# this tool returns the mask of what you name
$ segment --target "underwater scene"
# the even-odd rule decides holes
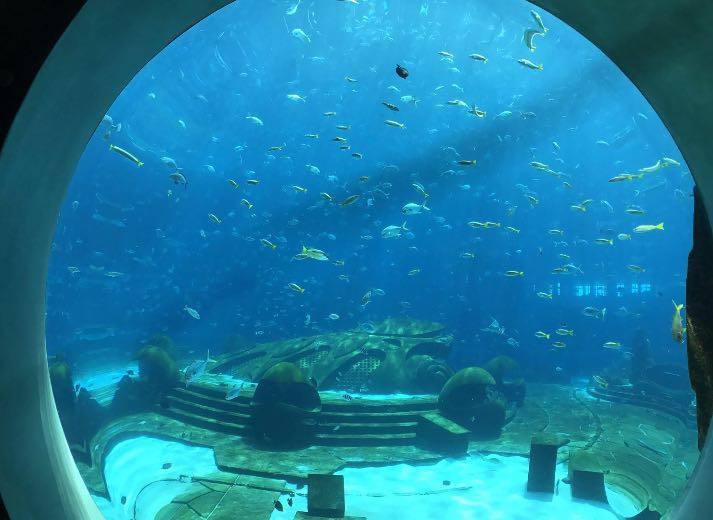
[[[53,392],[70,448],[88,488],[106,519],[454,518],[666,518],[698,459],[694,396],[688,380],[684,305],[687,256],[692,243],[693,180],[671,136],[645,98],[601,51],[560,20],[522,0],[277,0],[234,2],[181,35],[142,69],[120,94],[87,144],[58,219],[47,283],[47,349]]]

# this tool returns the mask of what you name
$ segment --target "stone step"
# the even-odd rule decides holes
[[[322,412],[328,412],[351,413],[360,413],[383,414],[409,412],[423,412],[435,410],[437,407],[437,402],[435,398],[432,400],[403,400],[402,402],[388,401],[373,401],[361,400],[357,402],[353,401],[322,401]]]
[[[245,389],[234,399],[230,401],[225,401],[225,396],[230,387],[210,385],[197,384],[191,384],[187,387],[177,387],[173,388],[172,392],[179,393],[185,395],[196,396],[218,400],[238,406],[248,406],[252,397],[253,392],[249,390]]]
[[[175,408],[159,408],[158,413],[185,423],[210,430],[237,436],[243,436],[247,433],[248,429],[247,425],[226,423],[215,419],[198,415],[182,410]]]
[[[435,410],[437,406],[437,397],[427,398],[381,400],[361,399],[355,398],[351,400],[346,400],[340,397],[334,397],[321,393],[322,407],[322,412],[349,413],[366,413],[379,414],[408,412],[419,413]],[[254,388],[245,388],[237,398],[227,402],[224,397],[229,388],[197,383],[193,383],[188,388],[182,387],[175,387],[172,392],[204,398],[210,398],[237,406],[249,406],[254,392]]]
[[[409,411],[402,410],[400,405],[389,405],[392,411],[382,410],[375,410],[374,405],[367,405],[363,407],[359,405],[344,404],[340,403],[335,405],[327,403],[323,405],[321,420],[325,422],[343,423],[400,422],[415,422],[422,412],[417,410]],[[238,413],[249,414],[249,401],[244,395],[227,402],[222,395],[218,398],[213,396],[219,394],[209,389],[192,387],[188,389],[180,388],[174,388],[168,396],[175,397],[185,402],[192,402],[215,409]]]
[[[325,433],[338,433],[343,435],[360,434],[390,434],[415,433],[418,422],[382,423],[341,423],[323,422],[320,420],[318,427],[319,431]]]
[[[462,455],[467,453],[470,431],[459,424],[443,416],[438,411],[430,411],[419,416],[418,422],[417,433],[419,444],[431,450],[456,455]]]
[[[330,421],[321,416],[318,428],[319,432],[330,433],[338,431],[342,434],[374,433],[379,434],[404,433],[414,432],[417,425],[417,421],[387,422],[352,422]],[[250,417],[249,410],[245,413],[238,413],[222,410],[181,399],[173,395],[168,395],[166,400],[171,408],[190,413],[194,415],[228,424],[249,425]]]
[[[421,413],[415,412],[399,412],[383,413],[361,412],[332,412],[323,410],[320,416],[322,422],[347,423],[377,423],[410,422],[416,422]]]
[[[416,433],[397,433],[363,434],[356,433],[346,434],[339,432],[317,433],[313,445],[334,446],[398,446],[415,444]],[[159,409],[161,414],[189,424],[210,430],[240,436],[246,435],[249,431],[249,426],[241,424],[236,424],[194,414],[174,407]]]
[[[175,408],[197,415],[227,423],[236,424],[247,424],[250,417],[249,413],[245,413],[235,412],[218,409],[208,406],[184,400],[174,396],[170,395],[165,398],[171,408]]]
[[[217,409],[239,413],[249,413],[249,402],[239,400],[239,397],[229,401],[225,399],[223,395],[219,397],[214,397],[204,393],[194,392],[185,389],[175,388],[169,394],[169,396],[175,396],[186,402],[193,402]]]
[[[364,434],[344,435],[337,433],[324,434],[320,433],[316,435],[314,445],[333,446],[401,446],[414,445],[416,438],[416,433],[388,434],[381,435],[371,434]]]

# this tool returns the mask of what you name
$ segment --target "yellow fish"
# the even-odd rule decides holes
[[[308,191],[307,188],[301,187],[303,186],[293,185],[292,188],[297,192],[304,193]]]
[[[295,283],[289,283],[288,286],[291,289],[296,292],[300,293],[304,293],[305,291],[305,289]]]
[[[348,206],[352,204],[357,201],[360,197],[360,195],[356,194],[358,195],[352,195],[348,197],[341,202],[340,203],[341,206]]]
[[[598,238],[594,240],[597,244],[604,245],[613,245],[613,239]]]
[[[299,260],[303,260],[309,258],[320,261],[327,261],[328,258],[324,251],[314,248],[302,246],[302,251],[292,258]]]
[[[412,186],[413,187],[426,198],[430,196],[429,195],[422,184],[417,182],[418,183],[413,183]]]
[[[249,209],[252,209],[253,205],[253,204],[248,201],[249,200],[243,198],[240,202]]]
[[[333,199],[331,195],[325,192],[321,192],[320,194],[323,199],[331,202]]]
[[[621,342],[609,341],[605,342],[602,346],[605,348],[610,349],[617,349],[621,347]]]
[[[264,239],[260,239],[261,244],[266,247],[273,249],[273,250],[277,248],[277,245],[268,240],[263,238]]]
[[[685,331],[682,320],[681,314],[681,310],[685,309],[684,304],[676,304],[674,300],[673,303],[675,310],[672,321],[672,336],[675,341],[679,343],[683,342]]]
[[[553,294],[550,292],[551,293],[541,292],[537,292],[536,295],[541,298],[547,299],[551,299],[553,298]]]
[[[543,70],[543,65],[541,64],[536,64],[526,59],[518,59],[517,62],[527,68],[535,70]]]
[[[239,187],[238,183],[232,179],[228,179],[228,181],[227,181],[232,187],[237,188]]]
[[[136,156],[124,149],[114,145],[110,143],[110,150],[115,152],[124,157],[132,161],[139,167],[143,166],[144,163],[137,158]]]
[[[520,277],[524,276],[524,271],[509,270],[504,273],[504,275],[510,277],[516,277],[520,276]]]
[[[595,382],[601,387],[603,388],[607,388],[608,386],[608,382],[603,378],[597,375],[593,375],[592,377]]]
[[[250,185],[257,185],[261,182],[257,179],[249,179],[245,182]]]
[[[611,183],[616,182],[627,181],[631,181],[635,179],[640,179],[645,175],[642,173],[638,174],[634,174],[622,173],[608,180]]]
[[[635,228],[634,227],[634,232],[639,233],[648,232],[656,230],[664,230],[664,223],[662,222],[656,225],[640,225]]]
[[[210,220],[216,224],[220,224],[222,222],[221,219],[214,214],[213,213],[209,213],[208,216]]]
[[[550,334],[546,333],[542,331],[537,331],[535,334],[536,337],[542,339],[550,339]]]

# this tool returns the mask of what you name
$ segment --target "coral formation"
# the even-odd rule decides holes
[[[459,371],[450,378],[441,391],[438,401],[440,412],[446,417],[469,429],[477,437],[490,437],[499,435],[501,429],[505,423],[507,402],[503,394],[495,390],[496,380],[489,372],[479,367],[468,367]]]
[[[251,403],[251,424],[255,439],[261,444],[276,448],[307,446],[315,434],[321,406],[319,394],[304,372],[295,364],[288,362],[280,362],[266,372],[255,390]]]
[[[172,354],[173,343],[167,335],[156,335],[151,339],[156,341],[159,345],[149,344],[140,349],[135,356],[138,361],[139,373],[138,378],[132,377],[127,374],[120,380],[111,405],[111,411],[114,416],[148,410],[157,403],[164,394],[178,383],[180,379],[180,373]]]
[[[70,444],[80,444],[84,446],[99,429],[105,421],[106,414],[103,408],[94,400],[86,389],[79,386],[74,387],[71,368],[67,361],[62,356],[58,356],[49,363],[49,373],[55,402],[66,437]]]
[[[510,357],[505,355],[500,355],[493,358],[487,363],[483,367],[486,371],[490,373],[495,380],[497,386],[501,386],[503,383],[505,375],[513,373],[519,369],[518,363]]]
[[[162,349],[168,353],[174,356],[174,352],[175,346],[173,341],[168,335],[161,333],[157,333],[150,338],[147,343],[149,345],[153,345]]]
[[[310,337],[303,337],[244,347],[211,368],[211,372],[229,373],[239,378],[258,382],[267,370],[282,361],[290,361],[305,370],[307,376],[314,377],[321,389],[337,389],[353,392],[392,393],[396,392],[419,393],[437,393],[452,373],[445,361],[450,352],[452,337],[443,333],[443,326],[438,323],[401,318],[391,318],[370,327]]]
[[[140,379],[148,385],[157,389],[165,389],[175,384],[179,378],[179,372],[175,361],[168,351],[161,347],[153,345],[147,345],[137,353],[136,358],[138,361]]]

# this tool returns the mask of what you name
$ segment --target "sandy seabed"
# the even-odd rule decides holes
[[[440,519],[459,520],[508,520],[527,519],[612,520],[633,515],[637,512],[627,498],[611,489],[606,489],[612,507],[572,499],[570,486],[560,481],[568,475],[566,465],[558,465],[556,478],[559,482],[556,495],[531,494],[525,491],[528,469],[528,458],[518,456],[476,455],[455,459],[445,459],[435,464],[414,466],[404,464],[382,467],[348,468],[340,472],[345,477],[346,515],[365,516],[369,520],[392,520],[399,517],[414,520]],[[177,496],[187,491],[191,484],[178,481],[181,475],[198,476],[218,471],[212,450],[143,436],[119,442],[108,454],[105,464],[105,474],[111,501],[97,496],[95,500],[107,520],[151,520],[161,508]],[[307,511],[306,488],[298,489],[290,484],[295,493],[292,508],[287,505],[287,494],[280,498],[285,511],[273,511],[272,520],[291,520],[297,510]],[[121,496],[126,496],[126,504],[121,504]],[[170,467],[163,469],[168,462]]]

